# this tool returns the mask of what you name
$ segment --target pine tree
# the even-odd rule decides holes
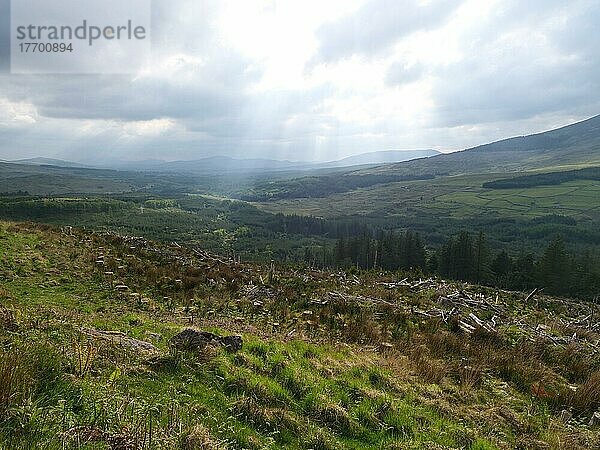
[[[570,284],[571,266],[571,261],[566,249],[562,238],[558,237],[548,246],[541,258],[538,265],[538,270],[539,280],[547,292],[560,295],[568,292],[568,288]]]
[[[508,287],[509,279],[509,275],[513,268],[513,262],[511,258],[505,250],[498,253],[491,264],[490,269],[492,271],[494,279],[496,284],[503,287]]]
[[[490,278],[489,253],[483,231],[480,231],[474,244],[473,255],[474,260],[473,263],[474,276],[473,280],[477,283],[482,283],[488,281]]]

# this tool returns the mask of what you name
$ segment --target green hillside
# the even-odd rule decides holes
[[[503,179],[501,174],[488,176],[484,175],[442,177],[428,181],[419,181],[385,184],[329,196],[325,198],[308,198],[290,199],[260,203],[261,209],[272,212],[297,213],[327,217],[354,215],[387,217],[394,216],[411,219],[417,224],[419,218],[434,213],[438,219],[452,217],[467,220],[485,215],[505,218],[542,217],[553,214],[569,216],[584,220],[600,220],[600,182],[592,180],[582,180],[570,181],[556,185],[502,188],[487,188],[483,185],[494,186]]]
[[[595,165],[600,165],[600,115],[587,120],[554,130],[528,136],[516,137],[449,154],[440,155],[430,158],[382,166],[371,170],[367,170],[363,173],[392,174],[399,175],[424,173],[442,175],[471,174],[490,172],[512,172],[536,170],[548,170],[560,168],[576,168]]]
[[[600,165],[600,115],[587,120],[555,130],[529,136],[512,138],[462,151],[404,162],[350,171],[327,177],[304,177],[288,180],[256,183],[243,198],[253,201],[273,201],[300,198],[319,198],[342,192],[350,192],[360,188],[383,185],[388,183],[462,175],[517,173],[527,171],[546,172],[578,169]]]
[[[463,151],[429,158],[359,170],[336,175],[334,184],[323,178],[305,178],[272,182],[268,185],[256,185],[252,191],[257,205],[266,212],[309,215],[326,218],[347,217],[393,229],[414,229],[426,236],[426,241],[441,244],[451,235],[463,230],[484,231],[496,247],[515,252],[525,248],[538,249],[544,246],[537,239],[547,242],[557,235],[561,235],[582,251],[600,245],[592,230],[597,229],[600,218],[599,172],[600,162],[600,115],[591,119],[556,130],[530,136],[509,139]],[[343,186],[345,179],[369,180],[369,184],[351,186],[345,190],[332,190],[332,186]],[[569,228],[552,222],[555,216],[572,219],[574,224]]]
[[[0,161],[0,193],[6,194],[23,193],[34,195],[60,195],[68,193],[91,193],[98,194],[102,193],[129,192],[134,188],[134,182],[117,175],[116,171],[79,168],[71,168],[46,165],[41,166],[26,164],[4,163]]]
[[[600,366],[597,323],[598,305],[452,283],[405,274],[326,272],[234,263],[196,249],[109,234],[87,233],[75,229],[3,222],[0,230],[0,448],[95,449],[310,449],[588,449],[600,446],[597,422],[589,420],[600,405]],[[239,351],[211,343],[194,350],[175,349],[169,338],[189,326],[222,335],[241,335],[244,343]]]

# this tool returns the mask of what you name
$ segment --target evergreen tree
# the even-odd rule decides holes
[[[496,284],[502,287],[508,287],[509,285],[510,279],[509,275],[513,269],[513,262],[511,258],[505,250],[498,253],[491,264],[490,268],[493,274],[494,280]]]
[[[482,283],[490,280],[489,253],[485,240],[485,235],[481,230],[477,238],[474,243],[473,254],[474,261],[473,262],[473,280],[477,283]]]
[[[570,258],[567,252],[562,238],[558,237],[548,246],[541,258],[538,265],[538,270],[539,280],[541,284],[549,293],[561,295],[567,293],[570,282],[571,270],[571,263]]]

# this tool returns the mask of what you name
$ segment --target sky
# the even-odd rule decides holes
[[[547,130],[600,114],[600,1],[589,0],[152,0],[152,61],[130,75],[11,75],[7,70],[8,0],[0,0],[0,160],[41,156],[85,162],[110,160],[195,159],[216,155],[303,161],[327,161],[362,153],[383,150],[433,149],[449,152],[508,137]]]

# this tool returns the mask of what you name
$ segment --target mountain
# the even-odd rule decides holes
[[[524,136],[515,137],[448,154],[441,154],[434,150],[380,151],[360,154],[325,163],[284,161],[262,158],[237,158],[226,156],[214,156],[188,161],[145,160],[141,161],[99,161],[93,165],[42,157],[10,161],[14,163],[29,165],[48,165],[62,167],[90,167],[147,172],[171,172],[201,174],[229,174],[311,170],[374,165],[379,166],[358,168],[353,173],[359,174],[416,175],[449,175],[491,172],[509,172],[558,168],[577,168],[581,166],[600,165],[600,115],[583,121],[546,132]]]
[[[89,168],[90,166],[85,164],[57,159],[41,157],[36,157],[34,158],[22,159],[10,161],[2,161],[7,162],[18,164],[40,166],[46,165],[61,167],[72,167]]]
[[[450,175],[492,172],[514,172],[531,170],[573,168],[584,166],[600,165],[600,115],[583,121],[546,132],[524,136],[515,137],[448,154],[442,154],[431,158],[386,165],[372,169],[367,169],[361,173],[394,174],[412,174],[427,173],[439,175],[446,174]]]
[[[310,162],[279,160],[263,158],[237,158],[226,156],[214,156],[193,160],[187,160],[167,161],[154,159],[138,161],[98,161],[94,167],[110,168],[119,170],[165,172],[193,173],[200,174],[226,173],[231,174],[242,173],[273,172],[293,170],[298,171],[326,169],[356,166],[377,165],[433,156],[441,153],[434,150],[417,150],[395,151],[382,151],[365,153],[337,160],[326,162]],[[51,160],[44,158],[36,158],[34,160],[55,161],[55,165],[59,165],[63,167],[69,167],[56,160]],[[48,161],[43,164],[50,164]]]
[[[435,156],[441,154],[439,151],[429,149],[425,150],[400,150],[380,151],[365,153],[348,157],[327,163],[321,165],[340,167],[360,165],[382,164],[409,161],[410,160]]]
[[[287,161],[282,161],[267,159],[252,159],[236,158],[225,156],[213,156],[194,160],[184,160],[168,161],[157,159],[153,159],[138,161],[124,161],[114,160],[98,161],[95,166],[99,167],[110,168],[120,170],[137,171],[195,173],[209,174],[215,172],[220,173],[255,172],[260,171],[283,170],[293,167],[301,163],[294,163]]]
[[[160,166],[161,170],[183,172],[187,171],[194,172],[212,172],[216,171],[229,173],[234,172],[248,172],[278,170],[282,170],[296,168],[303,165],[304,163],[277,160],[261,158],[253,158],[249,159],[224,156],[213,156],[197,160],[189,161],[178,161],[166,162]]]
[[[390,151],[381,151],[365,153],[323,163],[318,162],[286,161],[261,158],[236,158],[225,156],[214,156],[196,160],[163,162],[155,160],[139,163],[129,163],[124,166],[131,170],[155,170],[174,172],[212,172],[216,171],[229,173],[244,172],[278,171],[287,170],[308,170],[365,165],[372,165],[405,161],[438,155],[441,153],[434,150],[414,150],[402,151],[394,150]]]
[[[42,157],[9,161],[4,161],[15,164],[41,166],[53,166],[67,168],[87,168],[110,169],[134,171],[179,172],[192,172],[197,173],[255,171],[282,170],[312,163],[297,163],[267,159],[246,159],[223,156],[214,156],[196,160],[186,161],[166,161],[158,159],[151,159],[139,161],[127,161],[107,159],[95,161],[91,163],[80,163]]]

